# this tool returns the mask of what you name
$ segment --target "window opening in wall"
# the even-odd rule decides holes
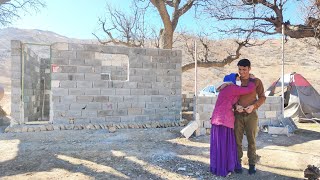
[[[102,61],[101,74],[101,80],[114,81],[128,81],[129,79],[129,59],[127,55],[119,54],[113,54],[101,53],[97,53],[99,54],[95,56]]]

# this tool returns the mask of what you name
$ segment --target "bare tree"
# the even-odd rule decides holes
[[[161,48],[160,47],[160,36],[161,36],[159,32],[154,28],[152,28],[151,31],[152,31],[150,40],[151,42],[151,47]]]
[[[320,15],[320,1],[318,0],[305,0],[303,4],[300,12],[298,13],[304,14],[305,24],[314,28],[315,32],[314,39],[310,39],[310,38],[305,39],[305,42],[318,48],[319,50],[320,48],[320,36],[319,32],[320,28],[320,19],[319,21]]]
[[[320,21],[319,19],[320,15],[319,10],[320,4],[320,0],[309,0],[313,2],[307,4],[310,5],[305,10],[308,14],[305,24],[292,25],[289,21],[285,21],[283,15],[283,9],[289,0],[273,0],[272,3],[265,0],[204,0],[207,6],[203,11],[210,14],[213,17],[220,21],[227,21],[226,25],[222,28],[218,28],[220,33],[230,36],[232,34],[239,39],[235,41],[237,45],[234,53],[228,53],[229,55],[221,61],[209,55],[212,48],[205,40],[203,37],[198,36],[198,48],[200,49],[197,53],[197,60],[198,67],[222,67],[241,57],[240,50],[244,47],[259,46],[263,45],[266,41],[255,41],[254,39],[257,37],[272,35],[282,33],[282,25],[284,25],[286,35],[292,38],[299,38],[314,37],[319,41],[317,41],[320,48]],[[186,39],[187,52],[194,60],[194,52],[193,45],[188,44]],[[194,62],[182,66],[182,71],[184,72],[195,67],[195,63]]]
[[[213,17],[220,21],[224,21],[234,26],[227,26],[229,29],[224,32],[233,33],[243,33],[241,34],[251,33],[263,35],[271,35],[278,34],[282,32],[282,25],[284,25],[285,31],[285,35],[292,38],[299,38],[314,37],[319,38],[318,34],[320,29],[314,23],[318,24],[319,16],[314,16],[317,14],[314,14],[306,19],[312,22],[307,22],[303,24],[291,24],[289,20],[285,20],[284,13],[286,6],[295,0],[212,0],[206,2],[207,6],[205,12],[209,13],[211,17]],[[313,0],[312,8],[315,8],[319,10],[319,0]]]
[[[198,0],[150,0],[151,4],[156,8],[159,14],[164,27],[164,28],[160,30],[160,43],[159,47],[163,49],[172,49],[173,45],[173,36],[175,31],[178,24],[179,18],[192,8],[196,3],[194,3]],[[168,13],[170,12],[172,11],[171,17]],[[144,2],[146,0],[135,0],[138,1],[142,1]]]
[[[142,10],[135,6],[131,7],[132,11],[131,14],[127,14],[124,12],[113,7],[109,4],[107,4],[107,16],[110,21],[109,25],[105,17],[103,21],[100,17],[99,22],[102,27],[103,32],[109,37],[105,40],[101,40],[94,32],[93,34],[98,40],[102,44],[107,44],[112,43],[118,45],[123,45],[131,47],[144,47],[146,38],[145,17],[145,10]]]
[[[198,61],[205,62],[216,60],[214,56],[215,53],[211,50],[214,48],[211,42],[213,41],[208,38],[210,35],[207,33],[201,32],[196,36],[192,36],[185,34],[181,34],[180,36],[182,37],[180,41],[184,42],[184,45],[186,49],[186,53],[194,60],[195,59],[194,55],[195,47],[194,42],[197,41],[197,57]]]
[[[0,0],[0,23],[2,26],[6,26],[11,23],[14,18],[20,18],[20,14],[19,16],[18,12],[22,11],[26,12],[30,12],[30,8],[32,10],[38,11],[40,7],[44,7],[45,5],[42,0]]]
[[[244,47],[259,46],[265,43],[267,41],[265,41],[258,43],[255,41],[251,39],[252,33],[249,33],[245,39],[243,40],[239,39],[234,41],[237,45],[237,49],[236,47],[235,53],[228,52],[229,55],[226,57],[221,61],[212,56],[214,53],[210,51],[214,48],[214,47],[205,41],[204,42],[203,38],[199,38],[200,44],[200,48],[201,50],[201,45],[203,50],[196,54],[201,56],[197,57],[197,66],[199,67],[203,67],[207,68],[212,67],[222,67],[233,62],[233,61],[238,59],[241,55],[240,50]],[[182,66],[182,72],[184,72],[195,67],[195,63],[193,62]],[[195,51],[192,49],[187,52],[192,53]],[[194,58],[193,54],[192,57]]]

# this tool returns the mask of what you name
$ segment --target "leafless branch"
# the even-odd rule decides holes
[[[233,62],[234,60],[239,59],[239,58],[241,55],[240,51],[242,48],[250,45],[249,40],[250,42],[250,38],[252,35],[252,33],[249,33],[246,38],[246,39],[242,41],[238,40],[234,42],[236,42],[238,46],[235,51],[235,54],[231,54],[229,55],[221,61],[197,61],[197,66],[200,67],[206,67],[204,68],[213,67],[222,67]],[[182,72],[184,72],[195,67],[195,63],[193,62],[182,66]]]
[[[292,24],[288,21],[285,21],[283,17],[283,11],[285,10],[285,6],[289,4],[289,0],[281,0],[283,1],[275,0],[271,1],[263,0],[243,0],[239,1],[235,0],[216,0],[216,1],[209,3],[206,9],[206,12],[216,19],[220,21],[231,22],[237,22],[242,21],[245,23],[237,23],[238,29],[244,32],[251,31],[255,33],[261,33],[267,35],[271,35],[278,34],[282,32],[282,25],[285,25],[285,34],[291,38],[295,38],[316,37],[316,34],[319,34],[320,30],[311,24]],[[310,6],[311,11],[319,10],[317,4],[318,0],[312,0],[313,2],[312,6]],[[252,23],[255,23],[255,28],[247,29],[241,26]],[[317,16],[313,16],[308,18],[310,21],[310,18],[314,18],[314,22],[319,19],[319,12]]]
[[[6,26],[9,24],[11,24],[12,20],[16,18],[20,18],[19,12],[24,12],[28,13],[32,11],[39,11],[40,8],[45,7],[45,5],[43,1],[41,0],[26,0],[22,1],[14,0],[1,0],[0,3],[0,23],[2,26]]]
[[[154,29],[156,28],[151,28],[152,33],[151,34],[151,41],[154,46],[154,47],[159,48],[160,48],[160,35],[158,31],[159,30]]]
[[[131,47],[144,47],[146,36],[145,21],[144,16],[145,18],[145,11],[141,10],[135,4],[132,9],[132,13],[129,15],[115,8],[108,4],[107,5],[107,11],[108,19],[110,20],[109,24],[104,20],[99,19],[99,24],[101,25],[103,32],[109,37],[105,40],[101,40],[96,34],[92,34],[98,39],[98,41],[103,44],[107,44],[112,43],[118,45],[123,45]]]
[[[156,9],[159,16],[163,24],[163,27],[159,30],[160,34],[160,48],[168,49],[172,49],[174,41],[173,37],[180,18],[196,4],[195,2],[201,1],[203,0],[184,0],[186,1],[178,0],[136,0],[134,1],[143,2],[150,2],[154,7]]]

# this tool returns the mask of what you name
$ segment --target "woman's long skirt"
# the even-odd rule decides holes
[[[234,129],[219,125],[212,125],[211,131],[210,152],[210,171],[214,174],[220,176],[227,176],[229,172],[233,172],[236,169],[242,168],[238,161],[237,147],[236,142],[234,131]]]

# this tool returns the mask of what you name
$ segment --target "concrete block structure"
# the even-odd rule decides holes
[[[181,51],[139,48],[132,48],[117,46],[109,46],[89,44],[55,43],[50,46],[50,59],[42,59],[30,50],[24,50],[24,44],[19,41],[11,41],[12,59],[12,116],[18,124],[24,124],[31,121],[38,121],[43,112],[48,113],[48,122],[54,124],[105,124],[118,123],[127,124],[149,122],[178,122],[181,118],[182,99],[181,90]],[[49,80],[43,81],[43,77]]]
[[[210,120],[217,98],[218,97],[198,97],[197,100],[197,108],[194,109],[194,113],[196,114],[196,120],[199,124],[199,128],[195,131],[195,135],[202,135],[210,133],[211,125],[211,120]],[[265,102],[262,106],[260,106],[257,112],[259,120],[258,124],[260,128],[261,127],[267,125],[279,126],[280,125],[281,115],[281,97],[267,97],[266,101]]]
[[[192,93],[182,93],[182,111],[192,111],[193,109],[194,101],[193,103],[194,97],[194,93],[190,94]]]
[[[50,68],[50,59],[46,58],[42,58],[35,53],[34,51],[27,46],[22,44],[18,41],[12,41],[11,46],[12,62],[12,109],[11,116],[20,123],[20,119],[24,119],[27,123],[30,119],[32,121],[48,120],[50,112],[50,91],[51,87]]]

